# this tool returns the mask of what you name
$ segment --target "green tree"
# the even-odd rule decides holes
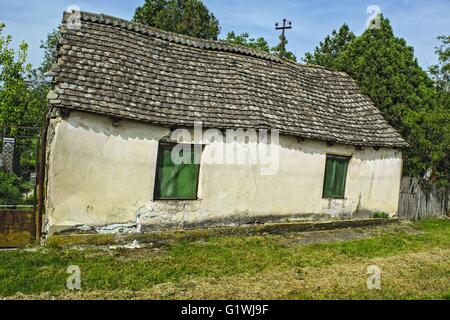
[[[381,16],[381,28],[368,29],[361,35],[355,38],[344,36],[351,33],[344,29],[343,36],[338,42],[339,32],[329,39],[324,41],[314,54],[307,54],[305,60],[309,63],[313,63],[346,72],[357,81],[363,93],[367,94],[381,111],[389,123],[400,132],[411,146],[404,151],[405,161],[405,174],[422,177],[431,169],[433,178],[444,184],[448,184],[450,180],[448,163],[449,133],[449,117],[448,106],[439,95],[432,81],[418,63],[414,56],[414,49],[407,45],[405,40],[394,36],[389,20]]]
[[[278,45],[274,47],[271,48],[271,52],[272,54],[276,54],[286,59],[294,61],[297,61],[297,59],[295,55],[290,51],[286,50],[286,47],[288,43],[288,41],[284,35],[284,39],[282,35],[280,35],[279,39],[280,41]],[[284,42],[284,46],[283,44]]]
[[[5,25],[0,23],[0,126],[32,126],[40,124],[42,120],[42,110],[43,110],[46,91],[39,86],[35,86],[31,81],[32,75],[32,66],[26,62],[28,47],[26,43],[21,43],[17,51],[9,47],[12,40],[10,35],[4,36],[3,32]]]
[[[216,18],[200,0],[146,0],[144,4],[136,9],[134,14],[133,21],[148,25],[152,27],[199,38],[217,40],[220,32],[219,22]]]
[[[394,36],[393,30],[388,19],[381,17],[381,29],[367,29],[361,36],[357,37],[339,54],[334,63],[335,67],[350,74],[360,85],[364,93],[368,94],[394,128],[401,129],[402,119],[401,111],[405,108],[416,110],[423,108],[432,108],[435,91],[431,81],[425,71],[422,70],[414,56],[414,49],[406,44],[406,40]]]
[[[232,31],[227,33],[226,38],[221,40],[221,41],[234,44],[248,47],[253,49],[262,51],[266,52],[270,52],[270,48],[268,43],[263,37],[255,38],[251,38],[248,33],[243,33],[239,35],[235,34],[236,33]]]
[[[59,29],[54,29],[47,35],[47,39],[45,41],[41,40],[40,48],[44,50],[44,54],[42,63],[37,69],[33,70],[33,76],[36,82],[36,83],[44,85],[50,87],[51,78],[50,73],[54,64],[56,63],[57,55],[57,51],[60,34]]]
[[[450,173],[450,99],[450,36],[439,36],[437,39],[441,41],[441,45],[435,48],[435,52],[438,58],[438,64],[430,67],[429,70],[431,77],[435,82],[436,89],[438,90],[438,94],[439,104],[441,107],[438,114],[440,119],[442,119],[440,124],[444,132],[441,137],[437,136],[436,139],[438,142],[439,138],[442,142],[435,147],[441,147],[440,151],[442,156],[436,159],[438,168],[442,168],[446,170],[446,175],[442,175],[440,171],[436,172],[438,179],[450,181],[449,175]]]
[[[441,41],[441,45],[435,48],[435,52],[438,57],[438,64],[433,65],[429,68],[429,72],[432,78],[435,81],[437,89],[442,91],[449,92],[450,90],[450,36],[439,36],[437,39]]]
[[[333,30],[331,35],[326,36],[326,37],[315,49],[313,53],[306,53],[303,61],[309,64],[313,64],[323,66],[328,68],[335,69],[336,67],[336,60],[340,55],[348,46],[355,38],[355,36],[350,30],[347,24],[344,23],[338,31]]]
[[[280,45],[271,48],[266,40],[262,37],[257,38],[253,38],[247,33],[243,33],[239,35],[235,34],[236,33],[232,31],[228,32],[226,38],[221,40],[221,41],[248,47],[253,49],[262,51],[274,54],[280,55],[281,45],[281,38],[280,41]],[[281,54],[284,58],[296,61],[296,56],[292,52],[284,50]],[[285,44],[287,44],[287,40],[285,40]]]

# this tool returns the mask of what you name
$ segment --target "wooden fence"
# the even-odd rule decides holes
[[[449,188],[440,188],[433,186],[425,188],[419,184],[417,179],[409,177],[403,177],[401,182],[400,191],[400,195],[398,213],[399,218],[414,220],[419,220],[432,217],[445,216],[449,216],[449,211],[450,205],[449,200]]]

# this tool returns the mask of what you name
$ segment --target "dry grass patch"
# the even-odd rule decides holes
[[[292,268],[287,270],[276,269],[268,270],[255,275],[243,275],[221,278],[191,278],[178,283],[169,283],[159,284],[145,290],[136,291],[124,290],[80,292],[66,292],[56,295],[48,293],[36,295],[16,295],[10,298],[43,299],[413,299],[442,299],[449,298],[450,290],[450,249],[444,250],[439,249],[430,251],[398,255],[386,258],[364,259],[322,268],[313,268],[309,267],[301,269]],[[381,290],[368,290],[366,284],[367,276],[366,272],[369,265],[378,265],[382,271],[382,279]]]
[[[45,249],[34,252],[0,252],[0,297],[24,299],[450,299],[450,221],[432,220],[413,225],[408,225],[315,232],[305,234],[213,237],[200,241],[176,241],[163,248],[146,248],[134,250],[120,249],[116,250],[98,249],[75,250]],[[82,271],[82,292],[70,292],[65,287],[66,274],[64,269],[71,264],[78,264]],[[366,285],[368,265],[378,265],[382,271],[381,290],[368,290]]]

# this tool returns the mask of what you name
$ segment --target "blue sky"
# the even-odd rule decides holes
[[[248,32],[253,36],[264,36],[272,45],[278,41],[278,34],[274,29],[274,23],[285,18],[291,20],[294,28],[286,33],[289,41],[288,49],[294,52],[298,58],[303,57],[305,52],[312,51],[319,42],[334,29],[346,22],[356,34],[362,33],[366,26],[366,21],[369,16],[365,11],[370,4],[379,6],[383,14],[390,19],[396,35],[405,38],[408,44],[413,46],[420,64],[425,68],[436,62],[434,47],[438,44],[436,37],[442,34],[450,34],[450,0],[369,0],[318,0],[314,1],[298,0],[203,0],[219,20],[222,28],[222,37],[227,32],[233,30],[239,33]],[[42,51],[39,47],[41,39],[45,39],[47,33],[58,26],[63,12],[69,5],[78,5],[82,11],[103,13],[127,19],[131,18],[135,8],[142,4],[143,0],[0,0],[0,21],[7,24],[6,33],[13,36],[15,48],[20,41],[26,41],[30,47],[29,61],[36,67],[42,59]]]

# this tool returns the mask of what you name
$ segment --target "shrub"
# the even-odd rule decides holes
[[[389,214],[388,214],[385,212],[375,212],[372,214],[372,218],[387,219],[389,218]]]
[[[22,194],[29,190],[29,185],[23,182],[21,178],[17,177],[15,174],[9,173],[0,170],[0,205],[15,205],[24,204],[25,200]]]

